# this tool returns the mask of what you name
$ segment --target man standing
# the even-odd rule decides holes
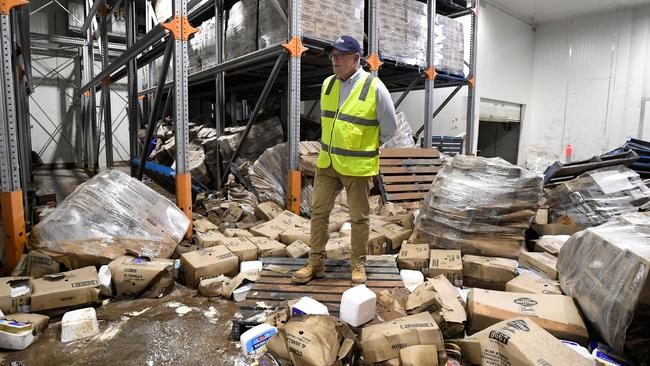
[[[292,283],[305,284],[315,277],[319,278],[324,276],[325,246],[329,237],[328,229],[329,219],[336,198],[342,189],[346,189],[352,228],[351,237],[352,252],[351,257],[352,274],[351,278],[353,283],[366,283],[365,269],[366,249],[369,233],[369,179],[379,173],[379,155],[378,150],[380,143],[388,140],[394,135],[396,128],[396,114],[390,94],[382,82],[361,68],[360,61],[362,52],[360,44],[351,36],[340,36],[329,48],[334,74],[324,81],[321,93],[321,123],[322,127],[321,148],[317,162],[317,169],[312,196],[311,247],[308,263],[292,275]]]

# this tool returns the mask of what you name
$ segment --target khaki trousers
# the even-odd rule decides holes
[[[311,250],[309,257],[309,263],[316,264],[325,259],[325,246],[329,238],[328,228],[330,215],[336,198],[344,187],[347,193],[349,213],[351,220],[351,242],[352,248],[351,265],[364,264],[366,259],[366,250],[369,234],[369,177],[344,176],[339,174],[331,165],[324,169],[317,168],[312,195],[312,203],[311,236],[310,240]]]

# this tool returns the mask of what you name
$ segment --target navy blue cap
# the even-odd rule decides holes
[[[344,35],[338,37],[330,46],[326,47],[326,51],[329,52],[333,49],[336,49],[343,52],[352,52],[362,54],[362,49],[360,44],[355,38],[351,36]]]

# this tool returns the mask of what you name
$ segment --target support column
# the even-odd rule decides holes
[[[110,96],[111,82],[110,77],[108,77],[102,81],[102,87],[101,92],[102,94],[104,133],[106,167],[110,170],[114,165],[113,151],[112,115],[111,110],[111,94]],[[108,37],[107,39],[108,28],[109,10],[104,4],[100,10],[100,23],[99,21],[102,62],[102,69],[106,69],[109,65],[108,44]]]
[[[369,55],[366,60],[369,66],[370,72],[372,75],[377,76],[379,68],[382,64],[378,55],[378,33],[377,10],[377,1],[381,0],[369,0],[369,9],[368,13],[369,17],[368,22],[369,27],[368,40],[368,48],[369,46],[368,55]]]
[[[289,51],[288,71],[288,116],[287,121],[288,131],[289,165],[287,195],[287,209],[293,213],[300,214],[301,191],[301,177],[298,168],[300,133],[301,69],[301,54],[307,50],[303,45],[301,41],[301,22],[300,18],[301,10],[301,0],[289,0],[288,23],[289,28],[288,33],[289,42],[283,46]]]
[[[424,130],[424,135],[423,148],[431,148],[432,142],[432,130],[434,103],[434,85],[436,74],[434,58],[435,54],[435,28],[436,6],[436,0],[428,0],[427,5],[427,14],[428,26],[427,43],[426,58],[427,66],[425,83],[424,118],[423,122]]]
[[[87,102],[87,112],[86,116],[88,125],[86,139],[88,146],[88,172],[92,177],[98,170],[98,133],[97,122],[96,99],[95,87],[89,89],[89,94]],[[94,42],[92,21],[91,19],[86,34],[85,57],[87,60],[84,70],[86,77],[86,81],[90,81],[94,76]],[[86,0],[85,5],[86,10],[85,13],[86,17],[94,17]]]
[[[476,94],[476,73],[477,69],[478,31],[478,13],[480,0],[472,0],[471,27],[470,50],[469,68],[470,68],[469,76],[468,91],[467,118],[465,148],[465,154],[471,154],[474,152],[474,137],[475,115],[477,101]]]
[[[187,148],[189,144],[188,121],[188,37],[197,30],[188,24],[186,0],[174,0],[174,15],[171,21],[163,25],[173,35],[174,47],[174,112],[176,147],[176,192],[177,204],[191,221],[192,215],[192,202],[191,179],[187,157]],[[192,226],[191,223],[185,238],[190,239],[192,235]]]
[[[127,64],[128,101],[128,105],[129,139],[129,150],[130,152],[129,161],[131,176],[136,176],[136,168],[133,164],[134,159],[138,157],[138,131],[139,127],[138,120],[138,105],[137,66],[136,59],[134,56]],[[127,49],[131,48],[135,42],[136,34],[136,8],[134,0],[126,0],[126,37]]]
[[[4,2],[0,2],[0,65],[2,73],[0,80],[0,87],[3,97],[0,106],[0,153],[0,200],[4,237],[4,266],[6,274],[10,274],[23,252],[26,240],[23,195],[21,184],[19,147],[18,138],[16,91],[14,79],[14,66],[12,62],[12,31],[10,19],[10,11],[15,6],[27,4],[27,1],[16,1],[10,4]]]
[[[225,81],[223,71],[216,74],[215,85],[215,103],[214,107],[216,136],[220,137],[223,133],[225,126]],[[223,51],[224,37],[223,27],[224,17],[224,7],[223,0],[215,0],[215,30],[216,64],[219,65],[223,63],[224,49]],[[216,174],[217,190],[221,189],[222,171],[221,157],[218,147],[215,153],[217,161],[215,165],[217,168]]]

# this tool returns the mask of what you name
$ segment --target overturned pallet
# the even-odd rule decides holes
[[[258,312],[271,309],[279,309],[286,305],[287,300],[308,296],[322,303],[328,307],[331,315],[338,316],[341,297],[343,292],[354,286],[351,281],[351,272],[349,260],[325,260],[325,278],[315,279],[304,285],[295,285],[291,283],[291,273],[306,264],[306,259],[278,258],[262,258],[264,269],[259,280],[254,283],[247,297],[247,301],[240,303],[240,307],[245,317]],[[396,263],[394,259],[367,259],[366,268],[368,280],[365,286],[377,293],[385,289],[390,289],[403,286]],[[280,273],[268,270],[269,265],[282,266],[292,271],[287,273]]]
[[[409,202],[422,200],[429,189],[437,173],[442,167],[443,163],[440,157],[440,152],[436,149],[380,149],[380,171],[377,179],[383,202]]]

